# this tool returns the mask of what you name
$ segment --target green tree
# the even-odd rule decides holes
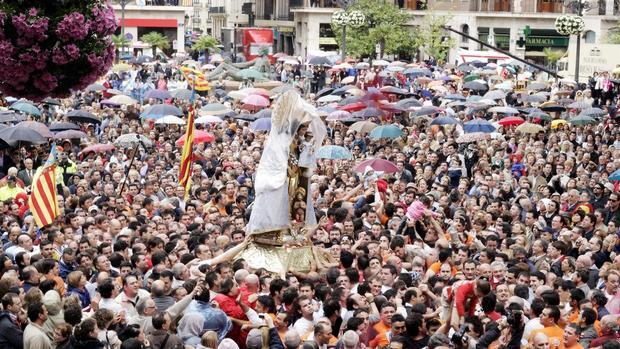
[[[196,51],[201,52],[205,52],[205,51],[209,52],[213,51],[214,52],[219,52],[220,50],[217,46],[219,43],[216,38],[213,37],[208,35],[203,35],[195,42],[194,43],[191,48]]]
[[[380,44],[380,55],[387,54],[403,54],[410,55],[415,52],[417,48],[416,41],[412,32],[408,30],[406,24],[411,18],[411,16],[394,5],[392,1],[380,0],[359,0],[348,10],[354,10],[362,12],[365,16],[367,24],[358,28],[347,27],[346,49],[348,54],[358,57],[370,57],[375,55],[376,49],[376,44]],[[337,39],[341,45],[342,28],[332,23],[332,27]]]
[[[452,17],[448,16],[439,16],[432,14],[430,14],[424,17],[423,23],[418,32],[418,44],[426,54],[436,60],[438,64],[445,63],[450,49],[454,47],[457,41],[449,35],[444,28]]]
[[[565,56],[566,52],[565,50],[554,50],[550,48],[547,47],[543,49],[543,53],[545,56],[549,65],[555,69],[557,69],[557,62],[562,58]]]
[[[141,36],[140,40],[150,45],[152,49],[153,57],[157,56],[156,55],[156,51],[158,48],[162,50],[170,48],[170,43],[167,37],[160,33],[156,32],[151,32]]]
[[[112,35],[111,39],[115,47],[116,55],[116,61],[118,61],[120,56],[118,51],[124,51],[123,48],[128,47],[130,43],[130,40],[125,37],[121,35]]]

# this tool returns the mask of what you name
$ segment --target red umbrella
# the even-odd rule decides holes
[[[498,123],[499,124],[503,126],[507,126],[520,125],[524,123],[525,122],[524,119],[521,118],[516,116],[509,116],[500,120]]]
[[[193,144],[206,143],[212,142],[216,139],[213,135],[202,130],[194,130],[194,135]],[[184,135],[175,142],[179,146],[183,146],[185,141],[185,135]]]
[[[87,147],[80,152],[80,154],[86,154],[90,152],[100,153],[104,153],[108,151],[111,151],[115,149],[115,146],[111,144],[98,144]]]
[[[363,173],[369,165],[374,171],[380,171],[388,173],[393,173],[401,171],[396,165],[389,161],[381,159],[370,159],[363,161],[356,165],[353,169],[354,172]]]
[[[363,101],[367,101],[371,100],[374,101],[383,100],[387,100],[387,98],[382,92],[375,88],[369,88],[367,92],[362,98]]]
[[[359,111],[367,108],[367,104],[366,104],[362,102],[355,102],[357,103],[352,103],[341,107],[338,109],[346,111],[351,112]]]
[[[250,95],[242,100],[242,102],[246,105],[248,105],[258,107],[268,107],[270,104],[269,99],[268,99],[263,96],[256,94],[252,94],[254,95]]]

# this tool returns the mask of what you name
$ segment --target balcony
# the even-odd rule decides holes
[[[120,5],[124,4],[130,6],[175,6],[190,7],[194,6],[193,0],[132,0],[113,0],[110,2],[114,5]]]
[[[212,14],[222,14],[226,13],[225,8],[225,6],[219,6],[215,7],[209,7],[209,13]]]
[[[311,7],[320,8],[337,8],[338,6],[335,0],[289,0],[289,8],[307,8]]]

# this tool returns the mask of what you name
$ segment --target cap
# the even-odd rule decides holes
[[[611,183],[606,183],[604,186],[606,189],[613,192],[614,190],[614,185]]]
[[[7,175],[7,180],[10,181],[16,181],[16,177],[11,175],[9,175],[8,177]]]
[[[248,334],[246,341],[246,345],[247,349],[261,349],[263,345],[262,340],[262,332],[258,329],[252,329]]]
[[[94,205],[93,205],[89,207],[88,211],[89,213],[93,211],[99,212],[100,210],[98,206]]]

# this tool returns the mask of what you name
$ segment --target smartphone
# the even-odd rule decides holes
[[[257,316],[261,319],[264,319],[265,317],[265,315],[264,314],[260,314]]]

